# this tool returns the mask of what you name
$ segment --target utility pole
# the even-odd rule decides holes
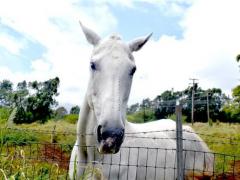
[[[209,105],[209,92],[207,89],[207,117],[209,125],[210,126],[212,126],[212,120],[210,118]]]
[[[209,118],[210,120],[209,115],[209,92],[207,90],[207,118],[209,123]]]
[[[191,120],[192,126],[194,123],[194,99],[195,89],[194,91],[195,84],[197,84],[195,81],[199,80],[195,78],[191,78],[189,79],[193,82],[191,83],[192,85],[192,103],[191,116]]]
[[[146,122],[145,117],[146,116],[145,111],[145,100],[143,100],[143,108],[144,112],[143,117],[144,124]]]

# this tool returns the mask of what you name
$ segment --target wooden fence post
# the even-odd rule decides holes
[[[56,125],[54,125],[53,130],[51,136],[51,143],[56,143],[57,142],[56,129]]]

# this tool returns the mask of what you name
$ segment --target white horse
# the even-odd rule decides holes
[[[128,43],[124,43],[119,36],[113,35],[105,39],[101,39],[97,34],[80,23],[83,31],[89,43],[94,46],[90,62],[90,68],[91,74],[85,99],[81,108],[80,117],[77,124],[77,139],[72,151],[69,169],[69,175],[71,179],[80,179],[83,175],[87,179],[108,179],[135,180],[146,179],[150,180],[157,179],[176,179],[176,135],[175,131],[176,127],[175,122],[171,120],[162,120],[141,124],[137,124],[131,123],[126,120],[126,110],[133,77],[136,67],[132,52],[137,51],[147,42],[151,35],[136,39]],[[203,174],[213,172],[213,157],[210,151],[206,145],[193,131],[190,127],[184,125],[183,130],[184,165],[185,173],[185,177],[201,172]]]

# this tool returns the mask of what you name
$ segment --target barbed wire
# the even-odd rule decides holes
[[[181,104],[185,104],[187,103],[191,104],[192,103],[192,99],[191,97],[183,98],[180,97],[180,98],[169,100],[153,101],[151,102],[154,103],[149,105],[152,106],[154,104],[155,106],[168,107],[175,107],[177,101],[181,102]],[[198,96],[200,97],[196,96],[198,97],[194,97],[194,104],[199,101],[201,101],[201,103],[206,104],[207,102],[207,97],[209,96]],[[213,97],[208,100],[209,104],[216,104],[215,98],[217,97]],[[146,106],[145,104],[141,104],[138,106],[142,107]],[[221,98],[220,99],[221,101]]]

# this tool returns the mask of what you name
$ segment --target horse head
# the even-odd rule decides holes
[[[94,115],[96,120],[94,124],[96,131],[96,136],[97,148],[99,152],[104,154],[111,153],[117,153],[119,150],[124,139],[127,104],[131,87],[133,76],[136,70],[136,66],[132,52],[137,51],[146,43],[151,36],[151,34],[145,37],[138,38],[128,43],[123,42],[118,35],[112,35],[106,39],[102,39],[97,34],[80,23],[80,24],[88,42],[94,46],[89,65],[90,67],[90,80],[88,85],[87,100],[90,108],[94,111]]]

